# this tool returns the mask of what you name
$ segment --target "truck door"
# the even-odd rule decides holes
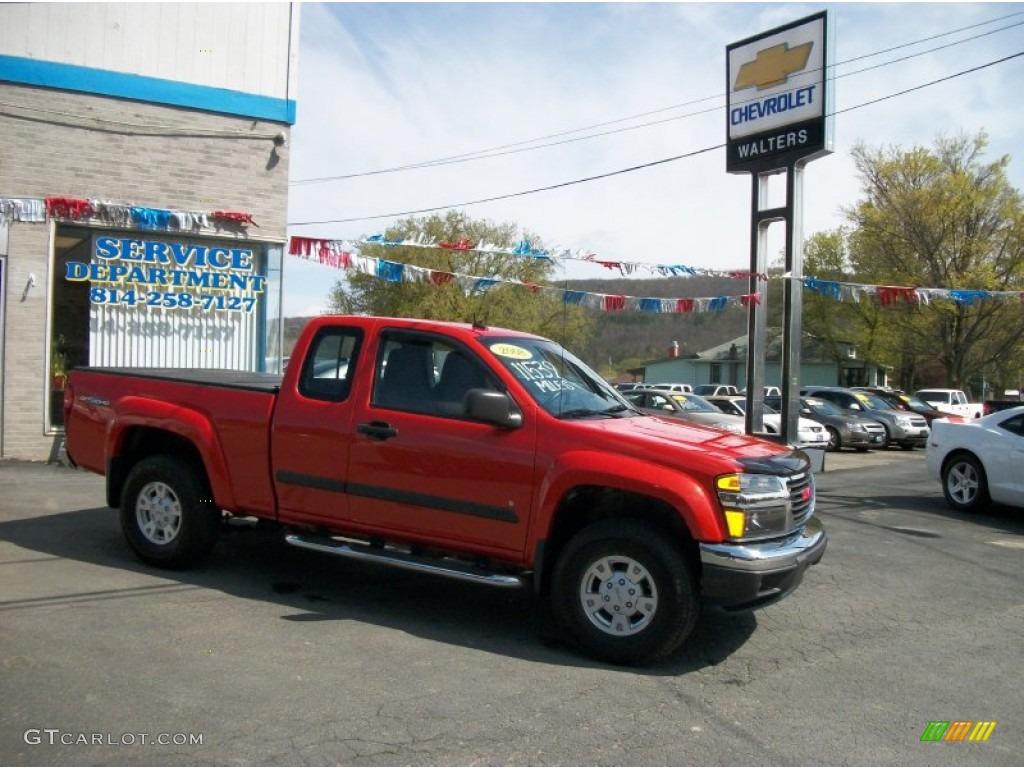
[[[345,483],[353,432],[352,426],[353,402],[352,384],[359,359],[363,336],[362,328],[347,326],[325,326],[314,336],[304,360],[293,359],[289,365],[302,365],[295,393],[290,392],[279,395],[274,415],[271,439],[271,463],[278,499],[279,516],[283,520],[314,523],[347,520],[351,513]]]
[[[535,453],[535,423],[531,420],[512,430],[474,421],[465,416],[464,398],[471,388],[503,389],[499,379],[473,351],[444,336],[384,330],[378,343],[373,388],[353,423],[356,434],[351,447],[348,488],[354,521],[369,528],[422,541],[491,549],[495,555],[519,555],[523,549],[531,508]]]

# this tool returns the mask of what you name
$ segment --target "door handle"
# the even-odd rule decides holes
[[[359,424],[356,432],[367,435],[372,440],[385,440],[398,436],[398,430],[392,427],[386,422],[375,421],[373,422]]]

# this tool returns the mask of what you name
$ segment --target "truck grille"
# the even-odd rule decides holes
[[[800,526],[810,517],[814,510],[815,498],[815,489],[812,475],[808,473],[801,473],[787,477],[793,521],[794,525]]]

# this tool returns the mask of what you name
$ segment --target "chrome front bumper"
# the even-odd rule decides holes
[[[783,539],[746,544],[713,544],[703,543],[699,545],[702,569],[702,597],[707,602],[731,610],[744,610],[762,607],[781,599],[793,591],[800,583],[807,568],[821,560],[827,545],[827,537],[823,526],[818,518],[812,516],[803,529]]]

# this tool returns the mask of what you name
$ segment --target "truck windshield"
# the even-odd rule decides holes
[[[562,418],[581,418],[589,416],[615,416],[636,412],[614,389],[584,363],[560,346],[552,342],[540,339],[512,337],[487,339],[485,343],[501,364],[515,376],[539,406],[552,415]]]

